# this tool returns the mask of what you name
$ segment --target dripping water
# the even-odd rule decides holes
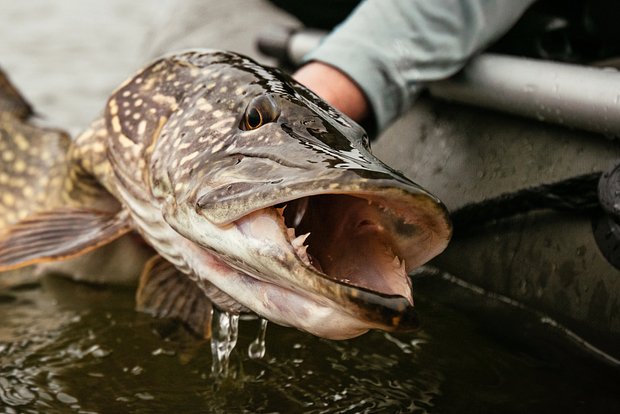
[[[226,377],[228,374],[229,361],[231,353],[237,343],[238,335],[238,329],[239,315],[214,309],[213,314],[213,325],[211,342],[212,360],[212,375],[215,377]]]
[[[266,330],[268,322],[266,319],[260,318],[260,325],[257,337],[248,347],[248,356],[252,359],[260,359],[264,357],[266,350],[266,345],[265,338]]]

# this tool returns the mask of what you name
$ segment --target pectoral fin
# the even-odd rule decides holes
[[[65,259],[85,253],[112,241],[126,233],[131,229],[128,215],[125,210],[115,213],[89,209],[71,208],[63,208],[51,211],[36,213],[6,228],[0,236],[0,272],[17,268],[32,264]]]
[[[200,337],[208,340],[211,336],[211,327],[212,305],[210,301],[197,284],[167,261],[158,255],[148,261],[141,276],[138,290],[136,295],[137,309],[161,318],[172,318],[180,320],[187,328]]]

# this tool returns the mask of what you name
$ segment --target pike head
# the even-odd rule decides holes
[[[447,245],[452,230],[445,209],[438,199],[370,154],[369,140],[362,128],[286,75],[274,69],[265,68],[246,58],[230,52],[200,51],[166,57],[117,90],[114,103],[119,109],[143,105],[142,114],[157,113],[152,124],[159,124],[157,128],[143,125],[147,120],[112,121],[128,131],[153,137],[145,151],[146,173],[142,175],[153,203],[167,224],[193,247],[180,253],[199,279],[206,279],[242,305],[267,319],[324,337],[339,339],[357,336],[373,328],[394,331],[415,329],[418,325],[408,272],[440,253]],[[235,276],[216,277],[224,273]]]

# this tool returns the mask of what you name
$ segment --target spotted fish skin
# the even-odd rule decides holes
[[[161,179],[159,174],[162,164],[178,171],[176,178],[183,177],[189,184],[193,170],[186,165],[186,160],[193,158],[200,149],[208,148],[218,138],[213,136],[209,142],[187,133],[187,127],[197,134],[202,130],[209,132],[204,126],[221,115],[206,100],[213,98],[205,95],[205,91],[213,91],[219,77],[224,77],[229,69],[230,61],[218,68],[216,63],[231,58],[225,54],[218,58],[217,54],[189,53],[184,55],[163,58],[144,69],[115,91],[109,99],[102,118],[95,120],[88,129],[78,136],[70,152],[71,161],[79,175],[94,177],[131,213],[132,224],[145,240],[178,269],[197,282],[210,299],[220,307],[228,311],[240,312],[248,310],[204,278],[197,277],[198,272],[187,258],[188,242],[168,225],[162,218],[162,203],[166,203],[166,196],[158,197],[171,189],[162,186],[168,182]],[[188,118],[192,107],[199,121]],[[209,254],[201,251],[196,254],[203,257]],[[181,123],[185,126],[184,132],[180,132]],[[174,190],[181,190],[181,185],[177,184]]]
[[[415,329],[417,322],[407,272],[445,249],[451,232],[446,210],[439,200],[371,155],[367,136],[363,129],[278,70],[266,68],[239,54],[217,51],[189,51],[160,58],[121,85],[109,98],[103,114],[70,145],[63,160],[58,204],[70,207],[26,216],[0,238],[0,270],[44,260],[58,260],[91,250],[135,229],[173,269],[157,260],[142,277],[140,291],[157,292],[157,286],[167,286],[168,298],[138,296],[138,302],[154,304],[156,315],[192,315],[183,292],[193,285],[174,283],[174,277],[189,278],[216,307],[232,312],[251,311],[278,323],[332,339],[351,338],[374,328],[394,331]],[[35,237],[50,240],[16,253],[14,246]],[[75,237],[61,229],[71,229],[79,233]]]
[[[2,165],[2,170],[0,174],[0,230],[24,218],[29,214],[44,206],[64,204],[64,200],[59,196],[50,198],[50,194],[59,195],[63,193],[64,179],[66,172],[66,155],[71,141],[68,136],[59,131],[42,129],[28,124],[24,124],[11,113],[0,112],[0,158]],[[47,140],[52,144],[40,145]]]
[[[34,213],[64,206],[87,205],[101,208],[116,209],[120,208],[118,202],[106,192],[96,180],[88,179],[88,175],[79,176],[80,168],[70,161],[72,144],[70,137],[63,130],[40,127],[32,122],[34,114],[29,103],[24,99],[10,82],[5,74],[0,69],[0,224],[0,233],[5,229]]]

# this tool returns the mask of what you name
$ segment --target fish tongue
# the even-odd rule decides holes
[[[413,305],[411,285],[405,269],[405,263],[394,253],[388,236],[384,232],[369,231],[352,236],[349,243],[330,244],[330,250],[324,249],[319,251],[318,257],[321,261],[325,274],[335,280],[366,289],[388,295],[398,295],[404,297]]]

